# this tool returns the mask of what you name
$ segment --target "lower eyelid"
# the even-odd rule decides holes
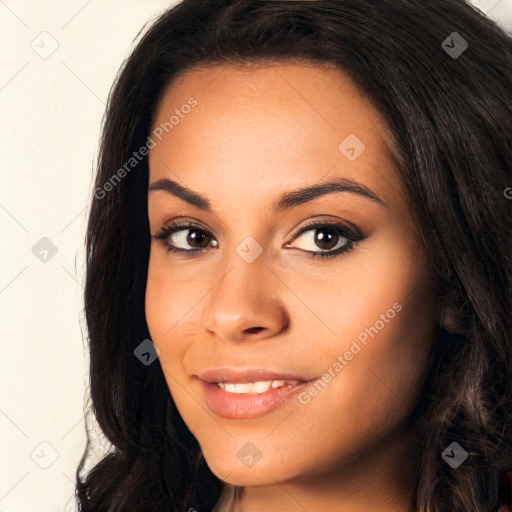
[[[353,224],[347,221],[343,222],[330,222],[314,221],[304,225],[295,232],[293,239],[307,231],[323,228],[330,228],[344,235],[348,235],[347,238],[351,236],[358,237],[363,237],[359,229]],[[153,236],[157,236],[165,232],[172,233],[183,230],[187,230],[198,229],[213,236],[213,233],[207,228],[195,223],[185,223],[181,224],[178,222],[170,222],[162,227],[159,233]]]
[[[185,254],[198,254],[207,251],[208,249],[218,247],[219,242],[208,229],[202,227],[194,224],[184,224],[164,227],[158,234],[153,236],[162,241],[169,251]],[[301,251],[310,254],[315,257],[320,256],[331,256],[340,255],[353,249],[355,244],[365,238],[359,233],[354,233],[349,229],[338,223],[324,223],[317,222],[302,227],[293,237],[290,242],[286,242],[285,245],[291,243],[305,233],[323,228],[331,228],[340,236],[346,238],[348,242],[346,248],[342,247],[334,250],[325,250],[311,251],[299,249]],[[177,232],[182,231],[192,230],[195,229],[200,230],[207,234],[212,236],[212,241],[216,242],[216,247],[207,246],[203,248],[187,249],[179,248],[171,246],[167,241],[169,237]],[[290,247],[298,249],[292,246]]]

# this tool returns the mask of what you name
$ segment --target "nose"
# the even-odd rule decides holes
[[[230,341],[249,339],[265,339],[281,333],[288,329],[290,321],[288,314],[278,292],[279,280],[266,266],[262,256],[252,263],[247,263],[237,256],[230,261],[229,266],[205,300],[202,320],[204,328],[220,338]]]

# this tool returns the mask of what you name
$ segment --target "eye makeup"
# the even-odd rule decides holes
[[[288,248],[296,248],[293,242],[303,235],[310,232],[316,233],[311,242],[315,244],[322,244],[336,242],[334,245],[335,249],[331,248],[316,250],[297,249],[309,254],[313,258],[332,258],[346,253],[354,249],[355,245],[364,238],[360,231],[354,224],[346,222],[331,222],[314,220],[300,227],[292,236],[292,242],[285,243],[283,247]],[[194,257],[206,252],[210,248],[217,248],[219,244],[211,232],[198,223],[190,221],[172,221],[165,226],[156,234],[151,237],[162,242],[169,252],[185,254]],[[177,247],[176,242],[186,244],[197,243],[204,243],[203,247],[189,248]],[[191,233],[187,236],[181,236],[174,240],[176,234],[187,232]]]

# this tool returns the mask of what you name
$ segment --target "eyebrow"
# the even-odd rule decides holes
[[[386,202],[381,198],[371,189],[365,185],[354,180],[345,178],[337,178],[330,181],[300,188],[296,190],[286,192],[273,202],[270,210],[275,214],[310,201],[324,195],[336,192],[348,192],[360,195],[364,197],[372,200],[382,206],[387,207]],[[148,192],[161,190],[165,191],[185,201],[194,206],[207,211],[211,211],[211,203],[207,198],[196,192],[172,180],[165,178],[152,183],[149,187]]]

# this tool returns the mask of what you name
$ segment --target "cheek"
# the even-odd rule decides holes
[[[372,249],[362,249],[357,260],[347,265],[343,276],[333,282],[332,287],[340,291],[326,300],[318,302],[319,310],[323,312],[323,318],[336,334],[330,337],[332,341],[317,343],[309,355],[313,359],[320,354],[321,363],[326,369],[332,366],[340,354],[346,362],[340,373],[343,377],[333,387],[339,395],[334,401],[344,407],[353,407],[355,403],[357,410],[377,415],[382,414],[394,403],[412,406],[418,395],[423,377],[427,369],[434,328],[435,295],[429,271],[421,250],[414,242],[403,244],[403,236],[393,239],[389,236],[377,241]]]
[[[323,317],[336,333],[331,342],[320,342],[307,354],[311,361],[319,361],[320,374],[329,370],[336,375],[333,379],[324,373],[330,382],[304,399],[310,401],[305,407],[310,415],[323,419],[318,421],[325,425],[326,438],[325,455],[327,461],[330,453],[336,453],[340,458],[389,432],[407,418],[419,396],[424,375],[428,367],[428,360],[434,325],[434,294],[426,267],[406,249],[380,254],[364,272],[353,272],[357,279],[343,287],[336,300],[324,302]],[[310,435],[314,438],[316,426],[308,425]]]
[[[184,391],[189,386],[188,377],[183,366],[183,357],[196,338],[197,326],[193,326],[191,320],[194,309],[194,304],[198,302],[198,296],[197,291],[190,290],[191,286],[181,282],[176,274],[175,269],[171,268],[162,261],[152,262],[150,257],[145,299],[145,309],[146,319],[151,339],[160,352],[159,361],[170,392],[182,416],[187,419],[190,417],[190,411],[194,409],[194,403],[190,401],[190,395]]]
[[[175,270],[161,261],[157,261],[150,256],[145,298],[145,312],[148,328],[153,342],[161,351],[160,361],[167,365],[178,360],[177,356],[185,350],[187,341],[191,336],[183,335],[183,331],[186,327],[192,310],[198,297],[197,290],[192,290],[192,286],[187,286],[180,281]],[[179,336],[175,335],[179,332]]]
[[[309,357],[328,367],[332,362],[332,354],[342,354],[351,349],[352,341],[356,341],[363,349],[357,359],[374,360],[383,370],[403,363],[409,358],[418,355],[420,359],[428,352],[430,339],[434,329],[435,292],[423,251],[409,235],[402,230],[393,228],[378,234],[347,256],[335,270],[329,271],[328,279],[323,277],[298,279],[290,273],[286,280],[292,282],[297,296],[306,298],[307,305],[316,316],[294,315],[301,332],[312,333],[306,337],[313,342],[310,348],[305,347]],[[311,331],[312,326],[322,333],[320,337]]]
[[[169,297],[166,297],[165,291],[167,288],[165,273],[157,272],[151,262],[151,257],[148,272],[145,297],[145,311],[146,319],[151,336],[152,341],[158,346],[159,345],[167,327],[167,329],[172,325],[170,316],[174,309]]]
[[[406,230],[390,225],[388,230],[382,230],[369,247],[362,248],[357,262],[349,273],[349,281],[343,294],[346,314],[342,311],[341,322],[354,328],[351,333],[354,337],[372,326],[382,333],[383,345],[386,338],[396,351],[406,350],[411,344],[420,343],[420,339],[428,337],[433,326],[435,293],[427,263],[422,249]]]

